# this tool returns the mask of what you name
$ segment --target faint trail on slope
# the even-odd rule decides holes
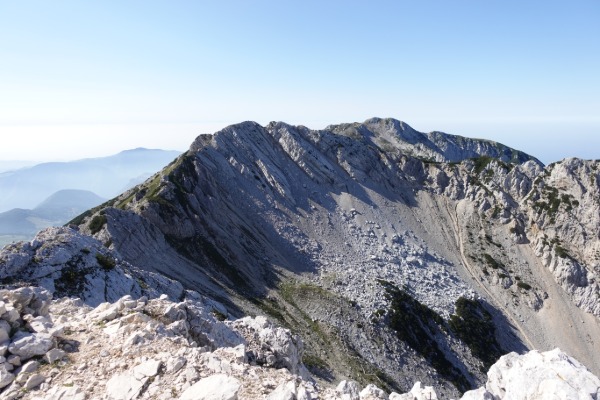
[[[463,264],[469,273],[474,279],[473,279],[484,292],[488,295],[490,299],[494,300],[496,306],[501,309],[503,313],[513,326],[518,330],[522,337],[526,342],[530,350],[535,348],[532,342],[527,335],[521,328],[517,321],[512,316],[509,312],[495,296],[488,290],[486,286],[481,283],[474,272],[472,267],[465,256],[461,230],[460,225],[458,222],[458,201],[454,208],[454,212],[451,212],[447,198],[445,198],[445,202],[446,208],[452,222],[453,228],[455,235],[455,239],[457,243],[461,260],[462,260]]]

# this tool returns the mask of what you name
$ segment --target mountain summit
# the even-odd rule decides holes
[[[493,141],[470,139],[438,132],[420,133],[398,120],[374,118],[361,123],[335,125],[319,131],[275,121],[264,127],[251,121],[233,125],[214,134],[199,136],[185,153],[142,184],[73,220],[71,224],[106,245],[118,261],[171,279],[225,305],[223,316],[264,315],[305,338],[304,365],[324,383],[348,378],[404,393],[418,380],[451,397],[486,383],[484,372],[505,353],[562,348],[598,375],[600,368],[600,322],[599,162],[571,159],[545,166],[533,157]],[[73,291],[89,293],[101,275],[83,272],[81,285],[73,285]],[[34,269],[24,257],[11,258]],[[64,287],[62,272],[52,278]],[[131,284],[143,292],[144,283]]]

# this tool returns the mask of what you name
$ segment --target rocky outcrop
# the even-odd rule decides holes
[[[532,351],[524,355],[513,353],[504,356],[489,370],[486,386],[466,393],[461,400],[522,399],[530,400],[551,398],[570,399],[594,399],[600,397],[600,379],[592,374],[580,363],[559,350],[559,349],[545,352]]]
[[[0,280],[6,285],[19,285],[22,280],[28,284],[44,287],[50,294],[58,297],[67,296],[78,296],[86,303],[93,306],[108,301],[115,301],[127,294],[137,297],[144,296],[152,298],[165,294],[174,299],[186,297],[182,284],[159,274],[141,270],[124,261],[116,254],[95,238],[82,234],[72,228],[62,227],[54,227],[43,230],[30,242],[25,242],[9,245],[0,251]]]
[[[304,400],[365,400],[384,399],[429,400],[438,398],[435,388],[416,382],[408,393],[387,392],[373,384],[362,386],[355,381],[343,380],[335,388],[318,384],[302,364],[303,352],[302,340],[288,330],[274,325],[264,317],[220,321],[214,317],[210,308],[191,293],[185,302],[174,302],[164,296],[154,299],[125,296],[113,303],[105,303],[92,307],[75,298],[50,299],[50,292],[38,287],[25,287],[14,290],[1,290],[0,295],[6,310],[0,318],[22,333],[9,336],[2,346],[4,353],[0,360],[0,398],[7,399],[81,400],[99,398],[110,400],[157,399]],[[488,372],[488,380],[484,387],[466,393],[461,399],[543,399],[551,395],[566,399],[594,399],[600,394],[600,380],[574,359],[557,349],[543,353],[533,351],[523,355],[512,353],[501,358]],[[43,340],[34,339],[24,346],[16,344],[26,335],[35,338],[44,334],[53,339],[50,351]],[[27,347],[32,351],[18,355],[10,350]]]
[[[154,299],[125,296],[113,303],[103,303],[93,308],[78,299],[62,298],[51,302],[50,292],[38,287],[26,287],[15,290],[0,291],[6,310],[1,321],[9,321],[15,333],[5,342],[0,370],[1,395],[3,399],[86,399],[90,398],[123,399],[184,399],[188,398],[219,399],[258,399],[277,392],[276,387],[294,382],[295,393],[304,393],[304,399],[315,398],[316,388],[302,365],[302,342],[288,330],[274,326],[262,317],[223,322],[216,319],[212,313],[213,308],[202,302],[199,295],[188,294],[191,299],[181,303],[171,302],[165,294]]]

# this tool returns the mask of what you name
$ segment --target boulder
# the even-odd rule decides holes
[[[436,400],[438,399],[437,395],[435,391],[432,386],[427,386],[423,387],[421,382],[416,382],[410,392],[403,394],[392,393],[389,397],[389,400]]]
[[[52,364],[56,361],[58,361],[62,359],[66,354],[66,352],[60,349],[54,348],[49,351],[45,354],[44,359],[50,364]]]
[[[388,398],[387,394],[376,386],[372,384],[368,384],[360,393],[359,396],[360,400],[370,400],[383,399],[387,400]]]
[[[241,387],[240,382],[234,378],[224,374],[216,374],[202,379],[185,390],[180,397],[179,400],[238,400],[238,393]]]
[[[289,381],[281,384],[272,392],[270,394],[267,398],[267,400],[296,400],[296,385],[294,381]]]
[[[10,324],[6,321],[2,319],[1,321],[0,319],[0,343],[4,343],[10,340],[10,336],[11,328]]]
[[[591,399],[600,398],[600,379],[587,370],[583,365],[558,349],[546,352],[539,352],[535,350],[523,355],[512,352],[502,357],[489,369],[486,387],[465,393],[461,400],[516,399],[533,400],[553,398],[566,399]]]
[[[45,354],[55,345],[53,338],[50,334],[40,333],[34,333],[18,332],[13,337],[13,342],[9,345],[8,350],[11,354],[18,355],[22,361],[36,356],[40,356]]]
[[[39,374],[35,373],[37,374],[33,374],[28,378],[23,387],[27,390],[31,390],[36,388],[42,384],[45,380],[46,379],[43,375]]]
[[[46,394],[43,400],[85,400],[85,393],[81,389],[81,388],[75,385],[70,387],[58,385],[52,387]]]
[[[341,400],[359,400],[360,396],[360,388],[357,382],[344,380],[338,384],[336,388],[336,392],[341,396]]]
[[[114,375],[106,384],[106,395],[109,400],[131,400],[137,398],[140,393],[142,388],[144,385],[144,380],[139,380],[129,373]]]
[[[1,389],[9,385],[15,379],[15,375],[8,371],[5,365],[6,364],[0,364],[0,389]]]

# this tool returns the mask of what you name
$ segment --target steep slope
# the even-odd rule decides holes
[[[484,383],[483,371],[503,353],[534,348],[545,350],[560,346],[596,373],[600,370],[597,315],[598,233],[598,163],[571,159],[546,168],[532,157],[499,144],[438,133],[423,134],[394,119],[371,119],[362,124],[345,124],[316,131],[275,122],[266,127],[249,122],[231,126],[216,134],[199,136],[186,153],[142,185],[72,221],[116,251],[124,260],[153,272],[159,272],[226,304],[233,315],[266,313],[305,337],[310,349],[305,364],[322,379],[331,381],[346,377],[406,392],[417,378],[451,396]]]

